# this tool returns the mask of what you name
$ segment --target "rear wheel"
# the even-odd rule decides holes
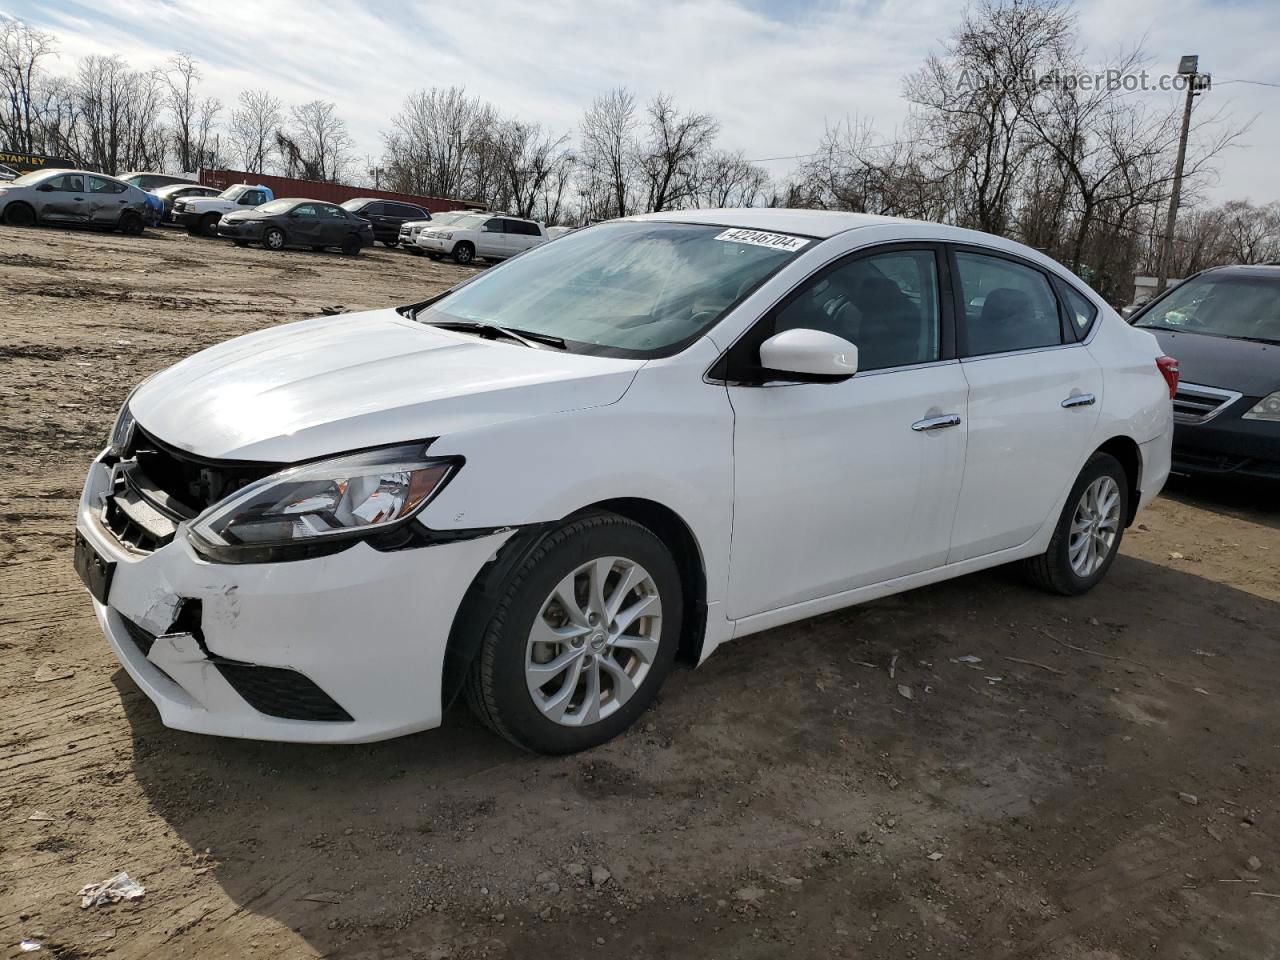
[[[199,232],[205,236],[210,237],[217,237],[217,225],[222,216],[217,213],[210,213],[202,216],[199,222]]]
[[[454,248],[452,252],[453,259],[459,264],[465,265],[471,263],[475,256],[475,251],[473,245],[468,242],[464,241],[457,244]]]
[[[280,251],[284,249],[286,237],[283,231],[278,227],[268,227],[263,236],[263,243],[266,248],[275,251]]]
[[[666,547],[651,531],[621,516],[602,512],[571,520],[543,539],[497,589],[498,602],[486,608],[479,651],[469,673],[465,694],[471,707],[492,730],[521,747],[541,753],[564,754],[600,745],[627,729],[653,701],[674,660],[681,626],[682,586],[676,565]]]
[[[357,234],[349,234],[343,241],[341,248],[343,254],[350,256],[359,255],[363,246],[363,241]]]
[[[137,236],[143,233],[145,228],[145,224],[142,217],[137,213],[133,211],[125,211],[121,216],[119,222],[118,227],[121,232],[127,235]]]
[[[1077,595],[1088,591],[1104,577],[1118,552],[1128,511],[1128,479],[1121,463],[1109,454],[1095,453],[1085,465],[1068,497],[1049,545],[1044,554],[1026,561],[1026,569],[1032,580],[1047,591],[1068,595]]]
[[[6,225],[17,227],[27,227],[35,225],[36,219],[34,209],[26,203],[17,202],[9,204],[5,207],[3,220]]]

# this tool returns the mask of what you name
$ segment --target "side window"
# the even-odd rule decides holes
[[[932,361],[940,358],[940,318],[936,255],[930,250],[897,250],[846,261],[810,280],[775,313],[773,333],[798,328],[818,329],[841,336],[858,346],[858,370],[873,370]]]
[[[311,204],[301,204],[294,208],[292,213],[298,217],[307,218],[317,218],[317,212],[315,206]]]
[[[539,236],[540,234],[536,224],[529,221],[509,221],[510,224],[514,224],[516,233],[529,236]]]
[[[358,211],[355,215],[365,218],[386,215],[387,212],[385,208],[389,205],[377,202],[367,204]]]
[[[490,233],[504,233],[504,221],[500,218],[491,218],[483,225],[483,232]]]
[[[346,220],[347,218],[345,211],[338,207],[333,205],[323,205],[319,207],[320,213],[323,218],[329,219]]]
[[[238,204],[245,205],[258,206],[265,202],[265,197],[262,191],[253,190],[245,192],[239,199]]]
[[[1059,288],[1064,300],[1071,323],[1079,339],[1083,339],[1086,335],[1098,313],[1097,307],[1068,283],[1060,282]]]
[[[51,178],[48,182],[53,190],[63,192],[82,192],[84,188],[83,176],[80,174],[64,174],[59,176]]]
[[[88,181],[89,191],[93,193],[102,194],[116,194],[124,192],[128,189],[127,184],[112,180],[94,176],[89,176]]]
[[[1062,332],[1056,299],[1045,275],[1038,270],[1005,259],[966,252],[956,252],[958,279],[964,310],[968,357],[1061,344]]]

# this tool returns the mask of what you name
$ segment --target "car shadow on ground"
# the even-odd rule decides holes
[[[1248,478],[1216,477],[1194,477],[1171,475],[1161,495],[1182,503],[1219,513],[1231,517],[1280,529],[1280,482]]]
[[[520,753],[455,708],[439,730],[368,746],[314,747],[205,738],[167,730],[126,675],[116,676],[133,738],[133,769],[155,812],[193,849],[210,853],[199,863],[241,912],[271,917],[319,954],[349,956],[589,955],[604,941],[630,956],[815,955],[837,943],[889,946],[875,937],[898,928],[941,955],[978,947],[1006,954],[1064,957],[1083,942],[1124,955],[1199,956],[1229,942],[1240,957],[1275,943],[1276,924],[1235,886],[1216,883],[1251,855],[1280,860],[1275,833],[1240,820],[1250,809],[1273,807],[1280,776],[1274,746],[1280,730],[1272,689],[1280,668],[1280,604],[1166,567],[1122,555],[1103,584],[1082,599],[1040,595],[1006,569],[978,574],[749,637],[724,647],[699,670],[673,673],[659,703],[629,733],[600,749],[574,757],[546,758]],[[189,950],[224,919],[207,912],[182,935]],[[947,902],[962,905],[942,922],[936,912]],[[172,875],[154,883],[180,887],[191,879]],[[606,866],[609,877],[593,883],[592,865]],[[1194,807],[1179,792],[1206,798]]]

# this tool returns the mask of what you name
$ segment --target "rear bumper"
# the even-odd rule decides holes
[[[1134,515],[1150,504],[1165,486],[1171,470],[1171,433],[1166,433],[1161,436],[1139,445],[1141,461],[1141,473],[1138,505],[1134,510]]]
[[[1230,409],[1202,424],[1177,423],[1173,443],[1173,469],[1175,473],[1195,475],[1233,475],[1280,480],[1280,423],[1256,420],[1243,420],[1240,415],[1258,403],[1258,397],[1244,397],[1232,403]]]

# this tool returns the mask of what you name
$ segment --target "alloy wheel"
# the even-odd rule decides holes
[[[1121,498],[1119,486],[1113,477],[1106,474],[1093,481],[1084,491],[1077,505],[1070,527],[1068,555],[1072,570],[1078,577],[1088,578],[1098,571],[1109,557],[1119,531]]]
[[[529,693],[538,709],[551,721],[567,726],[586,726],[610,716],[628,702],[644,682],[660,649],[662,602],[654,579],[642,565],[622,557],[600,557],[583,564],[561,580],[542,604],[528,635],[525,672]]]

